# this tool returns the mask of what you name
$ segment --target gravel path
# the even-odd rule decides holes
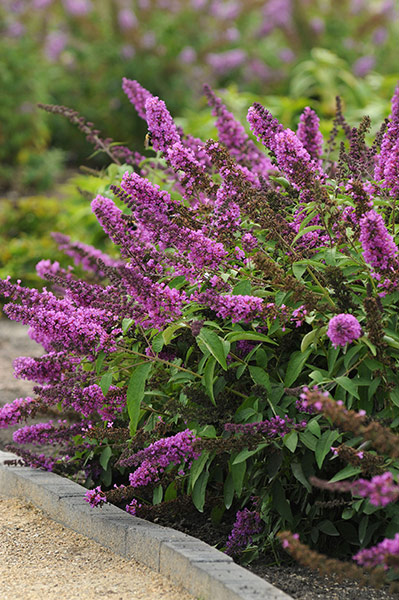
[[[0,496],[0,580],[1,600],[97,600],[102,598],[112,600],[195,600],[181,588],[174,586],[164,577],[155,573],[148,568],[132,560],[126,560],[79,534],[68,529],[49,519],[38,509],[16,498],[6,499]]]

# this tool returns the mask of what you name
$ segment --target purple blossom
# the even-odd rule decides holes
[[[48,35],[45,41],[44,50],[45,54],[49,60],[53,62],[57,61],[60,55],[66,46],[68,41],[68,36],[65,32],[59,31],[51,31]]]
[[[18,398],[11,402],[0,407],[0,430],[16,424],[31,414],[39,404],[38,400],[31,397],[27,397],[25,398]]]
[[[72,242],[68,236],[57,232],[51,234],[57,244],[59,249],[74,260],[75,265],[81,265],[84,270],[101,276],[105,276],[98,264],[98,260],[101,260],[106,266],[115,267],[124,264],[120,259],[114,259],[90,245],[78,241]]]
[[[379,155],[376,160],[374,174],[374,178],[378,181],[384,180],[384,172],[385,166],[391,155],[391,152],[399,137],[399,83],[395,89],[394,95],[391,100],[391,107],[390,122],[384,135],[381,144],[381,150]]]
[[[262,298],[248,295],[220,295],[208,289],[207,291],[200,293],[191,300],[195,300],[199,303],[208,306],[215,311],[217,316],[224,318],[231,318],[233,323],[241,321],[248,322],[252,320],[257,316],[262,315],[265,309],[268,310],[273,309],[275,305],[273,304],[264,305]]]
[[[263,13],[263,21],[259,33],[260,36],[268,36],[275,28],[288,29],[292,26],[292,0],[270,0],[264,4]]]
[[[300,140],[292,130],[287,129],[276,134],[274,140],[274,150],[280,170],[300,193],[300,197],[305,201],[312,199],[312,191],[316,182],[320,175],[319,169]]]
[[[247,57],[247,53],[243,50],[236,47],[235,49],[227,50],[223,52],[207,54],[206,61],[218,76],[222,76],[239,67],[243,64]]]
[[[107,500],[105,493],[101,491],[101,486],[97,486],[95,489],[87,491],[85,494],[85,500],[89,503],[91,507],[101,506],[108,501]]]
[[[82,431],[82,423],[76,423],[72,425],[69,425],[66,420],[59,420],[56,425],[51,419],[49,422],[29,425],[19,429],[13,433],[13,441],[20,444],[47,445],[69,444],[74,436],[78,434]]]
[[[129,476],[130,485],[134,487],[139,487],[157,483],[161,475],[170,464],[178,465],[183,461],[191,461],[199,458],[200,452],[196,451],[193,446],[197,439],[193,432],[187,429],[171,437],[161,439],[151,444],[146,448],[127,458],[119,461],[119,464],[124,467],[129,467],[139,464],[140,466],[132,473]]]
[[[145,101],[145,116],[151,136],[151,141],[153,148],[157,151],[166,152],[168,148],[180,141],[180,136],[173,120],[163,100],[161,100],[157,97],[151,97]]]
[[[319,129],[319,118],[315,112],[307,106],[301,115],[297,130],[297,136],[313,160],[320,166],[321,160],[323,141],[323,137]]]
[[[356,76],[363,78],[374,68],[375,64],[375,57],[370,55],[365,55],[356,60],[353,66],[353,71]]]
[[[335,348],[340,346],[344,346],[348,343],[350,343],[362,336],[362,329],[358,320],[352,314],[341,313],[331,318],[328,326],[327,335]]]
[[[399,195],[399,139],[395,141],[385,162],[383,170],[384,186],[389,189],[389,194],[396,199]]]
[[[386,538],[375,546],[368,549],[360,550],[353,558],[358,564],[368,568],[370,568],[382,566],[387,571],[391,565],[389,561],[390,557],[395,557],[396,560],[399,555],[399,533],[396,533],[393,539]]]
[[[137,20],[136,16],[133,11],[128,8],[122,8],[118,13],[118,22],[119,26],[122,31],[127,31],[137,26]]]
[[[246,508],[236,513],[236,520],[227,541],[225,553],[231,556],[235,556],[239,554],[252,543],[254,535],[260,533],[262,528],[260,515],[258,511],[254,510],[251,511],[247,508]]]
[[[372,267],[375,272],[374,276],[379,280],[381,277],[381,272],[392,273],[397,269],[397,263],[398,249],[392,237],[389,233],[382,217],[373,209],[363,215],[360,221],[360,228],[361,232],[359,237],[363,250],[363,256],[366,262]]]
[[[184,64],[192,64],[196,59],[196,51],[191,46],[187,46],[182,49],[182,50],[179,55],[179,60]]]
[[[122,86],[123,90],[132,104],[133,104],[138,114],[141,118],[146,119],[146,113],[145,104],[148,99],[153,98],[153,95],[147,90],[139,84],[136,80],[131,80],[124,77],[122,81]]]
[[[384,507],[390,503],[398,501],[399,495],[399,486],[394,481],[392,473],[388,471],[380,475],[374,476],[371,480],[359,479],[355,481],[346,481],[330,483],[326,483],[322,486],[335,491],[350,492],[354,495],[368,498],[372,505]]]
[[[217,117],[216,126],[219,136],[219,140],[229,151],[232,156],[242,165],[251,165],[251,169],[260,174],[266,176],[268,172],[272,167],[270,160],[263,154],[249,138],[244,128],[227,109],[222,102],[214,93],[209,86],[205,85],[204,90],[209,104],[212,108],[212,114]]]
[[[75,366],[80,360],[76,357],[69,356],[64,352],[53,352],[38,358],[26,357],[19,357],[14,360],[13,365],[15,378],[30,380],[41,384],[50,383],[61,378],[63,371],[69,371],[74,370]]]
[[[79,17],[82,16],[86,16],[92,9],[92,5],[90,0],[62,0],[66,11],[73,16]]]
[[[138,502],[138,500],[137,499],[133,499],[125,508],[126,512],[134,516],[136,515],[138,509],[142,507],[142,504]]]
[[[276,135],[284,131],[283,127],[278,120],[273,117],[272,114],[259,103],[255,103],[248,109],[247,119],[251,130],[260,142],[261,142],[268,148],[273,151],[275,150],[275,143]]]
[[[307,423],[295,424],[293,419],[285,415],[284,418],[276,416],[268,420],[257,422],[241,424],[227,423],[224,426],[225,431],[247,435],[255,435],[260,433],[269,438],[279,437],[283,437],[291,431],[299,427],[303,427]]]

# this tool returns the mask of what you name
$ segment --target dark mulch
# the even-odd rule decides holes
[[[294,562],[282,551],[281,558],[281,564],[277,565],[273,556],[265,556],[245,567],[250,571],[263,578],[295,599],[302,600],[399,600],[399,594],[390,595],[388,587],[379,590],[371,587],[360,588],[356,582],[348,580],[341,582],[336,581],[332,578],[318,575],[319,574]],[[165,514],[152,515],[149,519],[161,525],[171,527],[200,539],[213,546],[223,547],[231,530],[231,525],[222,524],[215,527],[208,513],[201,514],[192,510],[187,513],[183,510],[178,514],[172,510]]]

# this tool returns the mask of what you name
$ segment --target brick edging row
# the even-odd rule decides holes
[[[230,557],[203,542],[183,533],[132,516],[112,505],[105,505],[100,509],[92,509],[84,499],[85,488],[76,483],[53,473],[22,467],[5,466],[4,461],[19,458],[12,454],[0,451],[0,491],[4,496],[19,497],[31,502],[54,520],[82,534],[128,559],[134,559],[167,577],[175,584],[180,585],[195,597],[201,600],[292,600],[292,598],[269,583],[233,562]]]

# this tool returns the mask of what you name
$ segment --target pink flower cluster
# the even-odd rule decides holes
[[[196,451],[193,446],[197,439],[193,432],[187,429],[171,437],[161,439],[151,444],[146,448],[127,458],[120,461],[119,464],[124,467],[129,467],[139,464],[140,466],[132,473],[129,476],[130,485],[134,487],[140,487],[159,481],[160,476],[170,464],[178,465],[183,461],[191,461],[200,457],[200,452]]]
[[[258,511],[246,508],[236,513],[236,520],[227,541],[225,553],[231,556],[235,556],[239,554],[252,543],[254,535],[259,534],[262,528],[260,515]]]
[[[399,533],[396,533],[393,539],[386,538],[381,542],[375,546],[368,549],[364,549],[358,552],[353,558],[358,564],[368,568],[382,566],[386,571],[389,567],[389,558],[392,557],[399,558]]]
[[[362,336],[362,329],[360,323],[352,314],[342,313],[331,318],[328,326],[327,335],[335,348],[346,346],[347,343],[350,343]]]
[[[102,491],[100,486],[98,486],[92,490],[88,490],[85,494],[85,501],[87,501],[90,505],[92,507],[102,506],[105,503],[107,503],[107,499],[105,494]]]

